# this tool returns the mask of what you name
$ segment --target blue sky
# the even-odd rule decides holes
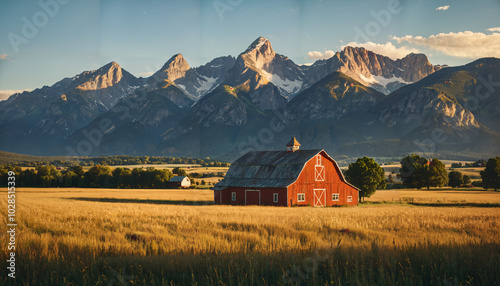
[[[275,51],[288,57],[298,64],[312,63],[317,59],[327,57],[347,44],[362,46],[393,58],[401,57],[410,52],[419,52],[427,54],[432,64],[462,65],[484,56],[500,57],[500,0],[466,1],[462,0],[387,0],[355,1],[337,0],[333,1],[235,0],[182,1],[96,0],[52,0],[30,1],[2,0],[0,4],[0,91],[30,89],[51,85],[65,77],[71,77],[83,71],[95,69],[111,61],[115,61],[128,71],[137,76],[145,76],[157,70],[174,54],[181,52],[191,66],[199,66],[218,56],[230,55],[237,56],[257,37],[264,36],[270,40]]]

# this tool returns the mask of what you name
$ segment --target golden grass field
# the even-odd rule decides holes
[[[372,285],[500,285],[500,193],[481,191],[415,191],[409,190],[379,191],[369,199],[372,203],[340,208],[233,206],[205,205],[212,202],[213,195],[211,190],[134,190],[59,188],[28,188],[17,190],[17,229],[18,285]],[[477,203],[474,207],[449,205],[418,206],[409,204],[379,203],[397,196],[427,199]],[[7,214],[6,190],[2,189],[0,204],[2,213]],[[1,247],[6,250],[6,216],[3,216]],[[7,252],[0,252],[0,259],[7,260]],[[2,278],[2,284],[6,284],[8,278]],[[482,204],[496,202],[497,206]],[[349,233],[339,231],[349,228]]]
[[[445,188],[441,189],[421,190],[411,189],[379,190],[369,198],[365,198],[367,202],[390,202],[409,201],[425,203],[495,203],[500,204],[500,195],[498,192],[488,191],[484,191],[484,189],[477,188],[469,189],[458,189]]]

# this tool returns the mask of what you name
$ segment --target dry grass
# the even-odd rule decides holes
[[[19,283],[27,285],[47,285],[75,283],[79,285],[106,284],[124,273],[137,285],[189,284],[268,285],[295,284],[323,285],[327,283],[336,284],[363,285],[379,283],[386,285],[447,284],[499,285],[500,221],[500,208],[470,207],[420,207],[408,205],[369,205],[361,207],[331,208],[232,207],[200,204],[213,200],[212,190],[121,190],[99,189],[19,189],[17,195],[18,241],[17,257],[24,262],[18,265]],[[2,191],[1,212],[6,213],[6,193]],[[500,194],[490,192],[482,196],[497,200]],[[383,200],[385,192],[379,192],[375,195]],[[6,240],[4,235],[0,247],[5,249]],[[0,259],[5,261],[7,253],[1,252]],[[339,230],[349,228],[349,234],[343,234]],[[455,192],[452,196],[461,196]]]
[[[500,192],[486,191],[477,188],[473,189],[458,189],[444,188],[442,189],[421,190],[411,189],[383,190],[379,190],[369,198],[366,198],[366,201],[373,202],[395,202],[413,200],[414,202],[455,203],[493,203],[500,204]]]
[[[150,200],[196,201],[200,201],[213,202],[213,190],[182,189],[108,189],[86,188],[19,188],[17,192],[18,201],[26,199],[31,200],[35,198],[37,201],[41,201],[45,204],[52,204],[74,202],[71,198],[110,198],[123,199]]]

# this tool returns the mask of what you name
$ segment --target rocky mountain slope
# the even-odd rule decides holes
[[[106,112],[121,98],[143,85],[142,80],[135,77],[123,69],[117,63],[112,62],[97,70],[84,72],[71,78],[64,79],[49,87],[45,86],[40,89],[15,95],[4,101],[0,102],[0,134],[3,139],[0,143],[0,147],[4,150],[13,150],[32,153],[42,151],[67,137],[76,130],[87,125],[96,117]]]
[[[340,71],[367,86],[370,86],[383,93],[388,94],[404,85],[416,82],[442,68],[439,66],[434,66],[430,64],[426,56],[422,54],[410,54],[401,59],[393,60],[388,57],[374,53],[363,48],[346,46],[342,51],[338,52],[330,59],[316,61],[312,66],[306,68],[303,88],[310,86],[328,74],[335,71]]]
[[[403,87],[393,92],[367,112],[362,121],[370,126],[362,131],[365,136],[370,136],[370,140],[347,143],[339,149],[340,153],[360,154],[364,152],[378,153],[383,156],[393,153],[406,153],[443,154],[443,156],[465,156],[473,154],[498,154],[500,150],[499,116],[500,110],[498,103],[500,99],[500,90],[495,89],[495,84],[500,82],[498,75],[500,71],[500,59],[492,58],[484,58],[463,66],[444,68],[415,83]]]
[[[65,148],[81,156],[86,156],[90,154],[146,154],[150,152],[157,153],[157,144],[162,141],[161,137],[175,127],[184,115],[183,111],[187,110],[193,102],[179,105],[179,102],[190,101],[181,89],[165,79],[163,84],[160,88],[148,91],[144,89],[137,91],[122,99],[107,112],[97,117],[85,127],[76,131],[65,140]],[[89,150],[80,148],[82,142],[90,147]],[[57,152],[58,145],[53,152]]]
[[[243,90],[248,94],[252,102],[260,108],[264,110],[269,110],[281,108],[286,104],[288,97],[291,97],[299,92],[302,85],[303,74],[299,66],[286,57],[278,54],[272,48],[271,43],[266,39],[261,37],[256,40],[242,53],[237,57],[235,65],[229,71],[222,85],[226,85]]]
[[[205,65],[193,68],[187,71],[185,76],[175,81],[178,87],[185,91],[188,94],[193,96],[197,100],[209,93],[222,83],[225,78],[228,71],[235,63],[235,59],[231,56],[217,57]]]
[[[302,92],[290,101],[287,107],[289,112],[297,116],[298,120],[319,119],[339,119],[349,114],[359,114],[367,111],[386,97],[384,95],[371,88],[365,86],[353,79],[340,72],[333,72]]]
[[[149,86],[155,88],[157,84],[167,80],[174,83],[188,95],[192,99],[196,101],[217,87],[224,79],[228,70],[234,65],[235,59],[230,56],[216,58],[204,65],[195,68],[191,68],[185,59],[181,54],[176,54],[164,64],[164,66],[147,79]]]
[[[429,93],[442,95],[443,98],[447,98],[450,106],[456,106],[456,113],[464,109],[463,118],[456,123],[460,126],[467,125],[467,120],[473,116],[475,121],[496,132],[500,132],[500,59],[494,58],[483,58],[463,66],[451,67],[441,70],[433,74],[410,86],[405,87],[393,93],[394,98],[404,94],[418,94]]]

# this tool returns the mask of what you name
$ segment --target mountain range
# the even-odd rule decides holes
[[[448,158],[473,158],[498,154],[500,149],[500,58],[483,58],[463,66],[453,67],[432,65],[424,54],[410,54],[401,59],[394,60],[359,47],[347,46],[330,58],[317,61],[311,65],[297,65],[289,58],[274,51],[269,40],[259,37],[237,57],[223,56],[198,67],[191,67],[181,54],[174,55],[156,72],[148,78],[137,78],[113,62],[93,71],[88,71],[35,90],[14,95],[0,103],[0,150],[38,155],[152,155],[206,157],[231,160],[250,150],[281,150],[290,136],[296,136],[305,148],[321,148],[336,156],[350,156],[398,157],[410,153],[438,154]]]

